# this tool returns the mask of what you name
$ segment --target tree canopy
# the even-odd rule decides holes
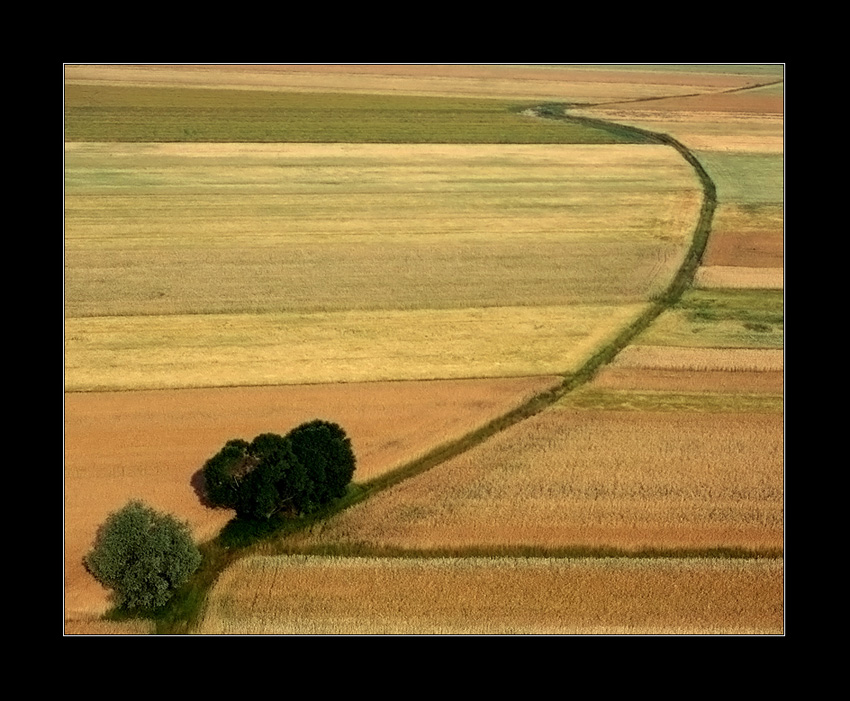
[[[284,436],[272,433],[259,434],[249,443],[240,439],[228,441],[219,453],[208,460],[203,469],[207,498],[213,505],[234,509],[239,517],[256,520],[268,518],[277,513],[294,515],[310,513],[344,495],[356,467],[356,460],[350,440],[339,425],[326,421],[316,420],[300,425]]]
[[[178,521],[170,515],[159,513],[139,500],[133,500],[118,511],[110,514],[98,531],[93,548],[84,558],[85,567],[103,586],[113,590],[116,603],[121,609],[153,610],[163,606],[200,565],[202,557],[192,538],[187,524]]]

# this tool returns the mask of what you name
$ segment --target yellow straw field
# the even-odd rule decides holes
[[[576,410],[565,407],[550,409],[502,432],[477,447],[336,516],[303,540],[301,544],[427,549],[500,548],[535,547],[552,549],[577,547],[636,549],[719,548],[781,549],[783,541],[783,418],[781,413],[610,411]]]
[[[784,351],[779,349],[713,348],[636,345],[625,348],[610,365],[616,368],[629,368],[683,370],[739,371],[777,372],[784,370]]]
[[[405,559],[297,557],[257,557],[244,560],[224,572],[211,594],[198,632],[205,634],[292,634],[296,635],[413,634],[779,634],[783,632],[783,560],[625,559],[525,559],[521,558]]]

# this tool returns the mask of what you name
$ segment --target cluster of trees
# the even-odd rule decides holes
[[[350,440],[338,424],[317,420],[298,426],[285,436],[269,433],[259,435],[252,441],[232,440],[203,467],[207,498],[212,505],[235,509],[239,517],[254,520],[267,519],[275,514],[308,514],[344,495],[353,475],[356,463]],[[93,548],[84,558],[85,567],[101,584],[114,591],[116,604],[126,610],[155,610],[162,607],[199,567],[203,557],[192,539],[188,525],[166,514],[159,513],[140,501],[132,501],[118,511],[110,515],[98,531]]]
[[[203,471],[207,499],[212,505],[234,509],[239,517],[254,520],[266,519],[279,512],[292,515],[309,514],[344,495],[354,473],[356,462],[350,440],[339,425],[326,421],[316,420],[300,425],[284,436],[271,433],[260,434],[249,443],[238,439],[228,441],[222,449],[205,464]]]

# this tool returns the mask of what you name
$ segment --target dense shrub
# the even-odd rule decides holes
[[[163,606],[200,565],[202,557],[193,541],[188,526],[168,515],[159,513],[140,501],[131,501],[119,511],[111,514],[98,531],[93,549],[84,558],[85,567],[104,586],[113,590],[117,607],[132,610],[153,610]]]

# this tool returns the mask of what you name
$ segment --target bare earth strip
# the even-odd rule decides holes
[[[606,367],[594,379],[591,386],[595,388],[620,390],[625,389],[636,389],[658,391],[753,393],[782,393],[784,386],[784,371],[751,372],[737,371],[640,369],[613,367]]]
[[[755,371],[784,371],[784,351],[779,349],[701,348],[691,348],[668,346],[631,346],[624,349],[612,362],[612,366],[618,368],[660,369],[679,370]]]
[[[703,266],[697,270],[694,281],[695,287],[705,289],[719,288],[738,289],[784,289],[784,268],[711,266]]]
[[[304,545],[346,545],[350,547],[436,549],[539,547],[553,549],[571,547],[624,548],[782,548],[783,540],[783,414],[779,413],[605,411],[553,408],[512,427],[467,452],[379,494],[337,516],[300,539]]]
[[[284,433],[302,422],[318,418],[339,422],[351,436],[358,461],[355,481],[366,481],[443,443],[457,438],[561,381],[553,376],[515,379],[285,387],[273,387],[144,392],[69,394],[65,396],[65,560],[66,612],[72,615],[99,613],[107,606],[106,593],[81,567],[81,557],[90,548],[98,524],[132,498],[142,498],[154,507],[188,520],[197,539],[213,536],[233,515],[231,511],[207,509],[201,505],[192,483],[196,471],[231,438],[251,439],[262,432]]]
[[[624,559],[574,560],[501,558],[419,559],[260,557],[244,560],[227,570],[213,589],[199,632],[206,634],[640,634],[781,634],[783,630],[783,560]]]

